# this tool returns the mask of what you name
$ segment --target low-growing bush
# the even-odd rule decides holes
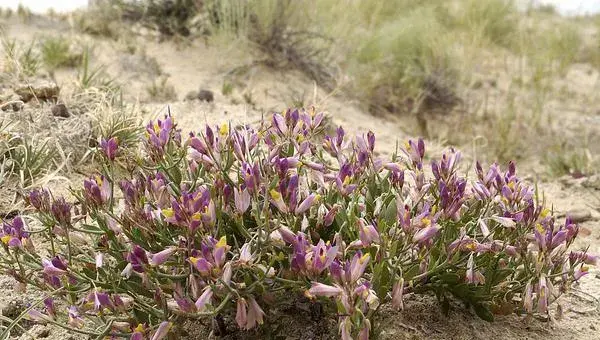
[[[46,67],[51,71],[61,67],[74,67],[80,64],[82,58],[82,54],[75,53],[71,51],[71,47],[69,42],[66,38],[60,37],[48,38],[43,41],[41,45],[41,51],[42,59]]]
[[[101,172],[84,181],[83,189],[73,190],[74,203],[43,189],[30,192],[27,199],[38,219],[19,217],[3,223],[1,269],[23,286],[32,285],[47,293],[44,299],[34,302],[15,322],[24,317],[97,337],[109,336],[156,340],[178,332],[184,319],[231,316],[240,329],[249,330],[277,319],[268,310],[295,293],[327,306],[338,316],[341,339],[368,339],[379,304],[389,302],[400,310],[407,295],[433,293],[447,312],[450,299],[460,299],[481,318],[492,321],[494,311],[548,315],[548,305],[586,273],[597,258],[587,253],[568,250],[579,230],[569,219],[559,224],[551,212],[538,202],[536,192],[518,177],[513,163],[504,171],[496,163],[485,169],[477,163],[477,178],[469,182],[459,171],[460,153],[452,149],[426,166],[424,141],[410,140],[400,152],[388,158],[375,156],[375,134],[348,136],[341,126],[333,135],[322,137],[323,114],[310,110],[289,110],[255,126],[206,126],[205,130],[184,136],[171,116],[147,124],[140,154],[127,158],[138,166],[121,169],[119,139],[102,140],[97,151],[105,158]]]

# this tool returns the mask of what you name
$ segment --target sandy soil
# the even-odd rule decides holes
[[[168,104],[180,126],[185,130],[199,129],[207,122],[214,123],[229,121],[240,123],[257,122],[265,112],[283,109],[292,97],[302,93],[307,104],[315,103],[329,112],[333,121],[356,133],[372,130],[376,133],[378,151],[385,154],[393,151],[398,140],[402,141],[411,136],[412,117],[374,117],[347,99],[329,95],[297,72],[279,72],[260,65],[246,67],[232,95],[226,96],[221,93],[223,82],[231,77],[231,72],[251,64],[255,56],[249,51],[235,49],[223,50],[200,41],[185,44],[170,42],[159,43],[151,37],[132,37],[132,43],[144,49],[144,54],[127,52],[122,43],[77,35],[64,23],[36,19],[27,26],[15,20],[8,23],[8,37],[26,42],[45,35],[64,35],[75,41],[94,43],[94,63],[108,65],[108,71],[123,85],[126,100],[139,103],[145,119],[161,114]],[[432,297],[409,297],[405,312],[385,311],[378,322],[383,339],[600,339],[599,305],[600,293],[600,271],[594,268],[571,293],[564,295],[556,305],[562,305],[563,315],[547,322],[513,316],[499,316],[493,324],[480,320],[474,314],[460,306],[453,308],[448,316],[443,315]],[[574,210],[589,212],[590,216],[581,225],[585,231],[576,246],[580,248],[590,247],[590,252],[600,253],[600,176],[577,179],[566,177],[538,183],[540,189],[561,215]],[[335,322],[307,320],[293,314],[285,319],[284,330],[279,333],[282,339],[323,339],[336,338]],[[578,100],[574,105],[555,97],[549,103],[561,118],[560,123],[577,125],[584,123],[597,129],[600,121],[597,112],[598,101],[590,103]],[[148,62],[154,58],[164,74],[168,75],[168,83],[174,86],[178,99],[168,103],[154,102],[146,93],[145,86],[157,77]],[[562,81],[575,97],[579,91],[592,91],[598,88],[598,73],[576,64]],[[13,305],[26,302],[39,297],[36,292],[21,293],[15,292],[11,278],[0,277],[0,304],[6,312]],[[58,329],[36,325],[29,330],[33,338],[62,339],[83,339]],[[186,93],[200,88],[212,90],[216,98],[212,104],[184,100]],[[56,73],[57,83],[66,89],[72,84],[76,71],[66,70]],[[527,161],[519,167],[521,174],[533,174],[531,180],[537,179],[539,159]],[[206,327],[192,324],[189,339],[203,339],[207,337]],[[443,148],[439,143],[429,142],[429,156],[438,155]],[[256,334],[237,334],[230,338],[256,339]],[[51,186],[63,191],[68,184],[53,182]],[[70,172],[71,183],[79,183],[80,176]],[[467,162],[472,159],[469,150],[465,150]],[[243,99],[251,95],[251,104]],[[314,330],[325,326],[323,332]],[[31,339],[26,334],[20,339]],[[496,91],[503,91],[501,85]]]

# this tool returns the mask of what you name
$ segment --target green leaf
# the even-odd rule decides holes
[[[389,225],[394,225],[397,221],[397,214],[396,201],[394,198],[387,206],[385,210],[382,215],[384,221]]]
[[[488,307],[483,304],[479,303],[475,304],[472,305],[477,316],[486,321],[490,322],[494,321],[494,317],[492,313]]]
[[[461,281],[461,277],[458,274],[454,273],[446,273],[439,275],[439,280],[449,285],[453,285],[457,284]]]

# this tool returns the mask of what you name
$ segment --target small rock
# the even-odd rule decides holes
[[[198,94],[197,98],[202,101],[211,102],[215,101],[214,100],[214,95],[212,91],[208,90],[201,89],[198,93]]]
[[[46,328],[44,328],[38,331],[37,336],[39,338],[46,338],[50,336],[50,329]]]
[[[11,302],[5,303],[0,304],[0,311],[2,316],[7,316],[5,317],[13,318],[18,316],[27,308],[26,303],[20,300],[12,300]]]
[[[214,100],[214,95],[212,91],[208,90],[201,89],[200,91],[189,91],[185,97],[185,101],[186,100],[190,101],[197,100],[208,102],[213,102]]]
[[[566,216],[571,218],[572,222],[577,223],[581,223],[589,220],[593,218],[590,211],[586,209],[574,209],[566,212]]]
[[[18,85],[14,90],[15,93],[20,96],[20,98],[23,102],[27,102],[36,97],[39,101],[54,100],[58,97],[60,90],[57,84],[53,82],[41,80],[31,83]]]
[[[187,93],[185,97],[185,100],[192,101],[198,99],[198,95],[199,95],[197,91],[191,91]]]
[[[65,104],[61,103],[58,103],[60,104],[53,105],[51,109],[52,115],[56,117],[61,117],[66,118],[70,117],[70,113]]]

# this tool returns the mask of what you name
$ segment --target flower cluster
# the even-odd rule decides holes
[[[518,313],[548,313],[548,305],[598,261],[596,257],[583,251],[569,251],[579,229],[569,218],[562,224],[546,209],[537,203],[533,189],[518,177],[513,162],[504,172],[496,163],[485,169],[477,162],[473,181],[461,175],[459,152],[452,149],[426,165],[424,140],[409,140],[400,154],[385,159],[375,152],[376,137],[373,133],[351,136],[340,126],[332,136],[323,136],[323,114],[310,109],[279,112],[258,126],[208,126],[184,139],[172,116],[148,123],[137,168],[118,169],[119,143],[116,137],[99,143],[104,162],[101,172],[84,181],[82,190],[72,192],[78,201],[70,202],[43,189],[32,191],[27,199],[41,223],[38,230],[29,229],[21,216],[3,223],[0,238],[7,256],[0,257],[3,270],[22,284],[30,284],[52,293],[52,297],[30,310],[29,317],[34,321],[54,324],[91,335],[157,340],[178,332],[181,319],[230,315],[241,330],[252,330],[270,319],[269,306],[286,297],[280,292],[295,292],[317,303],[335,302],[341,339],[368,339],[373,331],[371,321],[381,302],[403,310],[406,297],[412,294],[434,293],[446,307],[448,298],[461,299],[481,317],[490,320],[498,308]],[[46,252],[35,252],[33,232],[51,248]]]

